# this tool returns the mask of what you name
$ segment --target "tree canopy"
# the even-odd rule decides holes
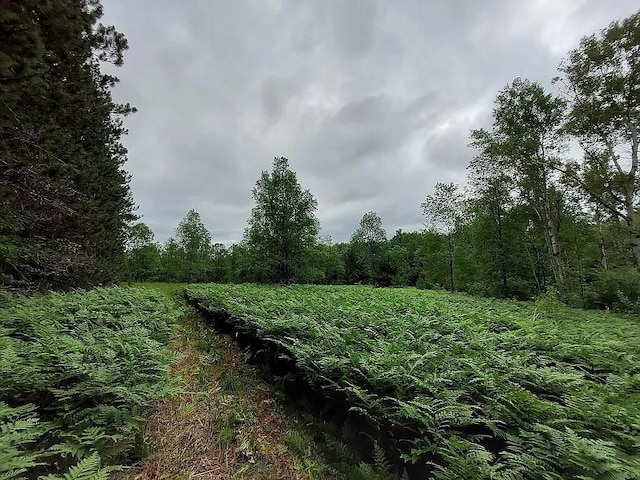
[[[638,224],[637,198],[640,187],[640,168],[638,155],[640,142],[640,11],[625,19],[611,24],[598,35],[583,37],[578,48],[571,51],[568,58],[560,67],[570,104],[569,118],[566,129],[578,139],[585,153],[585,162],[576,168],[582,173],[570,173],[570,178],[587,193],[591,200],[625,223],[634,263],[640,269],[640,228]]]
[[[110,93],[118,78],[100,72],[101,63],[107,62],[121,66],[128,41],[114,27],[101,25],[102,7],[98,1],[4,1],[0,6],[0,236],[0,275],[3,286],[14,289],[67,288],[117,280],[122,260],[127,223],[134,218],[128,175],[122,168],[126,158],[126,150],[119,139],[126,133],[121,118],[135,110],[131,106],[114,104]]]
[[[289,168],[288,158],[276,157],[273,162],[272,172],[263,171],[253,190],[254,206],[251,212],[246,237],[249,247],[259,254],[260,261],[264,263],[270,273],[271,280],[288,284],[297,276],[301,275],[307,254],[316,241],[318,233],[318,221],[315,214],[318,204],[309,190],[303,190],[298,181],[296,173]]]

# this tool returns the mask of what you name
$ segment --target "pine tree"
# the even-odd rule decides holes
[[[0,232],[3,246],[0,250],[0,270],[3,286],[11,288],[47,288],[79,286],[116,280],[122,257],[126,223],[134,218],[128,176],[122,168],[127,156],[119,138],[126,132],[120,117],[135,110],[130,106],[113,104],[110,91],[118,79],[100,72],[101,61],[121,65],[127,40],[112,27],[99,25],[102,9],[98,0],[55,0],[47,2],[28,0],[1,2],[0,13],[0,160],[3,169],[0,179]]]

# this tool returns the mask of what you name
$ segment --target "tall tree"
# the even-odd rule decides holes
[[[498,265],[501,287],[501,294],[507,297],[509,290],[509,267],[507,245],[507,233],[506,222],[508,211],[514,202],[510,194],[515,186],[513,179],[499,166],[499,150],[488,132],[484,130],[477,130],[472,133],[472,145],[479,149],[478,155],[471,162],[469,166],[469,181],[474,197],[474,206],[478,215],[486,213],[491,224],[490,247],[492,258]]]
[[[640,228],[638,224],[638,194],[640,187],[640,170],[638,154],[640,146],[640,11],[626,19],[611,24],[598,35],[591,35],[582,39],[578,48],[571,51],[568,59],[559,68],[565,74],[566,90],[571,109],[567,129],[578,138],[585,152],[586,160],[581,167],[582,173],[568,171],[569,176],[585,189],[595,203],[626,224],[633,260],[637,268],[640,268]]]
[[[358,227],[351,236],[350,251],[347,260],[348,264],[351,269],[350,275],[353,281],[388,285],[390,280],[387,275],[383,274],[385,264],[384,259],[384,245],[387,240],[387,235],[380,217],[375,211],[371,211],[364,214],[361,219]]]
[[[161,260],[159,247],[153,243],[154,234],[150,228],[141,222],[128,226],[126,240],[126,247],[124,263],[126,276],[130,281],[153,280],[157,280]]]
[[[352,235],[351,240],[354,241],[363,242],[367,244],[373,244],[385,242],[387,239],[386,231],[383,227],[382,220],[378,214],[374,211],[371,211],[364,214],[360,221],[359,226]]]
[[[171,282],[179,282],[184,281],[184,270],[183,253],[174,238],[169,238],[163,246],[161,254],[161,260],[162,264],[161,268],[162,278]]]
[[[270,273],[271,279],[283,283],[291,283],[302,271],[310,248],[315,244],[318,233],[318,221],[315,214],[318,204],[309,190],[303,190],[298,181],[296,173],[291,170],[287,159],[283,157],[275,157],[272,172],[263,171],[253,190],[255,205],[252,210],[248,228],[245,234],[249,247],[257,252]]]
[[[209,268],[208,263],[212,262],[211,253],[211,235],[202,221],[199,213],[193,209],[188,212],[183,220],[179,224],[176,230],[176,238],[178,247],[183,255],[184,275],[184,280],[188,282],[204,280],[204,274]]]
[[[154,233],[144,222],[138,222],[127,227],[126,238],[126,244],[125,246],[127,251],[132,251],[152,243],[154,239]]]
[[[462,218],[463,208],[463,198],[458,186],[453,183],[443,183],[439,182],[435,186],[433,194],[426,197],[425,201],[421,205],[428,225],[434,230],[445,234],[447,239],[448,261],[449,286],[451,291],[455,291],[456,287],[454,273],[454,242],[453,233]]]
[[[126,225],[133,217],[128,175],[121,169],[127,154],[119,139],[125,132],[120,118],[134,110],[129,106],[113,104],[110,91],[118,79],[100,72],[102,61],[120,66],[128,43],[114,28],[101,25],[102,7],[97,0],[9,1],[0,3],[0,219],[0,237],[9,248],[0,249],[0,267],[3,284],[11,288],[38,288],[67,287],[116,280],[123,255]]]
[[[424,283],[424,279],[426,266],[426,260],[424,252],[426,242],[424,233],[416,232],[404,232],[398,229],[388,243],[389,253],[394,265],[394,285],[413,286]]]
[[[498,153],[493,158],[504,171],[516,180],[520,198],[534,214],[532,221],[543,233],[544,242],[556,285],[561,292],[565,292],[567,285],[567,268],[561,239],[562,193],[557,184],[558,171],[561,171],[561,158],[566,145],[566,138],[562,129],[566,107],[565,101],[546,93],[541,85],[517,78],[498,94],[495,102],[493,131],[481,141],[494,144],[488,148]]]

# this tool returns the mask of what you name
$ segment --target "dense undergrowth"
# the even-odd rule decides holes
[[[292,363],[312,389],[357,415],[373,446],[382,445],[391,462],[403,464],[412,478],[421,478],[419,472],[440,479],[640,479],[640,323],[635,318],[568,309],[549,299],[533,303],[510,302],[410,289],[376,289],[368,287],[324,287],[310,286],[276,287],[237,285],[201,285],[187,287],[186,295],[204,311],[231,324],[238,334],[255,339]]]
[[[126,288],[101,288],[87,292],[50,294],[13,302],[0,310],[0,479],[36,478],[57,479],[106,479],[115,464],[131,460],[138,452],[145,411],[155,400],[176,390],[169,377],[171,355],[166,345],[176,313],[174,304],[163,294],[149,290]]]

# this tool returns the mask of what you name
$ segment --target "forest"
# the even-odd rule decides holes
[[[128,42],[113,27],[95,26],[101,7],[97,6],[72,23],[39,25],[34,23],[4,41],[8,62],[4,68],[10,75],[3,79],[2,142],[3,156],[0,276],[4,290],[25,291],[104,284],[118,280],[141,281],[360,284],[437,288],[503,298],[530,299],[550,291],[571,306],[637,311],[640,292],[640,236],[638,224],[638,135],[637,14],[584,39],[567,54],[554,81],[558,92],[547,92],[539,82],[516,78],[495,96],[492,127],[469,132],[469,146],[474,152],[465,185],[438,182],[420,206],[424,214],[424,230],[389,234],[375,211],[364,212],[349,241],[336,243],[321,235],[313,194],[301,187],[286,158],[275,157],[272,172],[263,172],[252,192],[255,204],[242,242],[227,247],[214,241],[194,207],[177,227],[175,236],[160,245],[153,242],[153,232],[136,217],[124,161],[127,155],[120,139],[126,132],[122,119],[136,108],[112,103],[110,91],[118,79],[100,72],[101,61],[121,65]],[[17,8],[6,10],[4,32],[17,29],[24,19]],[[61,39],[58,28],[76,32]],[[92,36],[80,36],[82,30],[91,29]],[[296,208],[284,208],[291,201]]]
[[[473,153],[464,185],[425,177],[422,230],[387,232],[377,211],[365,211],[347,242],[336,242],[323,234],[315,195],[302,185],[290,159],[278,155],[246,194],[254,202],[241,240],[229,246],[215,240],[194,204],[176,227],[174,236],[161,243],[136,211],[124,142],[126,119],[137,107],[115,102],[111,93],[120,80],[109,72],[122,65],[129,41],[113,26],[100,23],[105,10],[99,0],[9,1],[0,3],[0,479],[137,479],[185,478],[406,479],[640,479],[640,354],[638,350],[640,297],[640,11],[582,39],[565,56],[554,79],[511,79],[495,96],[490,125],[468,132],[468,147]]]

